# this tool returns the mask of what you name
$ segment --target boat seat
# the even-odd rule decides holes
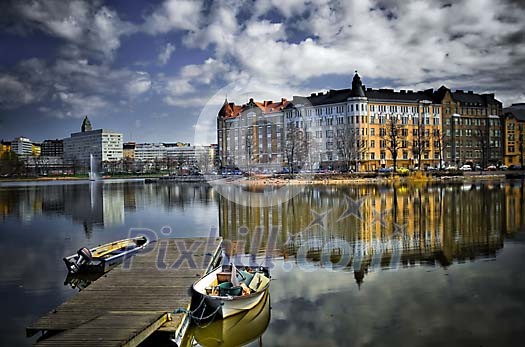
[[[269,282],[271,280],[264,275],[265,274],[260,273],[256,273],[253,278],[249,286],[250,289],[255,292],[262,290]]]

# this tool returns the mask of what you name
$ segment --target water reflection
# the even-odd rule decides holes
[[[173,230],[162,237],[200,237],[210,235],[210,228],[218,225],[221,236],[232,241],[239,253],[278,255],[272,272],[272,307],[271,320],[262,338],[265,345],[442,345],[487,344],[496,345],[516,345],[523,337],[521,317],[525,309],[525,275],[523,269],[525,254],[525,188],[521,181],[487,183],[399,186],[364,185],[348,187],[309,186],[292,199],[272,207],[248,207],[226,200],[209,186],[196,184],[150,184],[127,182],[58,184],[0,187],[0,295],[9,298],[0,317],[0,345],[29,345],[32,341],[25,338],[24,328],[39,316],[66,300],[87,282],[74,282],[75,290],[64,284],[65,271],[61,258],[83,246],[91,246],[127,237],[130,228],[141,227],[159,231],[164,226],[171,226]],[[341,262],[341,255],[333,254],[327,259],[322,257],[323,245],[343,242],[352,246],[352,257]],[[376,271],[383,268],[394,268],[397,255],[399,271]],[[302,257],[301,248],[304,243],[312,245]],[[341,263],[336,272],[325,271],[333,268],[332,262]],[[315,268],[316,272],[307,272],[304,268]]]
[[[285,257],[297,260],[302,255],[322,267],[340,265],[346,249],[350,259],[342,264],[355,271],[355,278],[359,285],[370,270],[388,267],[438,264],[446,268],[455,261],[460,262],[481,257],[494,257],[499,249],[503,247],[505,235],[510,235],[523,228],[525,215],[524,186],[517,181],[509,184],[491,183],[436,185],[404,185],[394,186],[368,185],[348,187],[305,187],[303,193],[279,206],[249,208],[221,198],[219,202],[219,219],[222,235],[227,239],[235,240],[244,253],[261,254],[274,249],[282,250]],[[323,253],[330,259],[322,259]]]
[[[25,327],[40,316],[66,300],[89,282],[82,279],[74,283],[75,288],[64,284],[66,273],[62,258],[77,251],[82,246],[90,247],[128,237],[130,228],[147,228],[158,232],[166,225],[164,237],[203,237],[216,234],[217,218],[216,198],[211,188],[200,185],[146,185],[142,182],[118,182],[110,181],[91,185],[87,182],[63,183],[50,183],[34,185],[0,185],[0,296],[7,298],[0,316],[0,346],[32,345],[34,339],[25,338]]]
[[[257,341],[254,345],[263,346],[262,341],[262,336],[266,330],[269,324],[271,315],[270,312],[270,294],[266,293],[264,298],[252,309],[221,320],[217,320],[202,326],[195,325],[191,327],[185,340],[180,344],[183,346],[193,346],[197,345],[205,347],[229,347],[244,346],[252,342]]]
[[[176,209],[183,210],[197,202],[204,205],[211,204],[214,197],[213,191],[209,186],[201,185],[146,185],[142,182],[130,182],[126,183],[116,182],[91,182],[75,184],[50,184],[34,186],[18,186],[0,187],[0,215],[4,221],[8,217],[13,217],[27,224],[31,224],[35,217],[42,215],[50,217],[55,216],[69,216],[74,223],[83,226],[86,236],[89,240],[94,227],[102,229],[124,225],[126,212],[134,212],[152,207],[156,207],[169,211]]]

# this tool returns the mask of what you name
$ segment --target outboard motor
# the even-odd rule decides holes
[[[88,248],[84,247],[77,251],[78,257],[77,261],[73,264],[70,265],[71,273],[77,273],[82,265],[83,265],[92,261],[92,254],[91,252]]]

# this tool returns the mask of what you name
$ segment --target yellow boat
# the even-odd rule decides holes
[[[265,267],[249,268],[251,267],[237,267],[230,265],[220,266],[193,284],[192,313],[193,320],[208,320],[200,317],[217,317],[225,318],[253,308],[262,300],[269,288],[270,284],[270,280],[269,269]]]
[[[120,263],[126,258],[145,248],[150,243],[146,237],[142,236],[141,237],[131,238],[121,240],[102,245],[89,249],[85,247],[78,250],[76,254],[63,258],[69,273],[74,274],[84,272],[94,272],[103,273],[109,271],[111,268]]]

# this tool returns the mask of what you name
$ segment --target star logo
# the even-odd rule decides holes
[[[402,224],[394,223],[394,230],[392,234],[392,237],[395,238],[402,238],[406,233],[407,226],[406,224]]]
[[[327,216],[331,210],[331,209],[328,210],[324,212],[320,213],[319,213],[314,210],[311,210],[311,213],[314,218],[313,219],[306,228],[307,229],[314,227],[315,225],[319,225],[321,228],[325,228]]]
[[[372,225],[376,224],[374,223],[379,223],[382,227],[386,227],[386,219],[388,214],[390,213],[391,209],[386,209],[388,210],[380,211],[379,212],[375,210],[372,211],[373,218],[372,216]]]
[[[358,219],[362,220],[362,206],[364,202],[364,198],[362,199],[357,199],[357,200],[345,194],[344,196],[347,207],[345,211],[340,215],[337,221],[339,221],[338,222],[347,218],[350,216],[354,216]]]

